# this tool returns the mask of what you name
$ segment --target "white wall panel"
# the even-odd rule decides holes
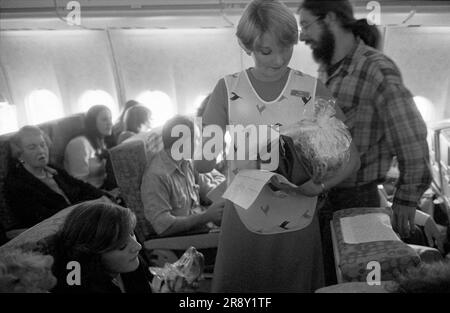
[[[64,114],[79,112],[78,101],[84,91],[88,89],[101,89],[111,94],[112,98],[117,99],[112,66],[105,33],[100,31],[12,31],[10,32],[2,32],[0,40],[2,48],[0,57],[4,68],[8,75],[11,90],[14,100],[18,106],[19,113],[19,124],[23,125],[27,122],[24,109],[26,97],[35,89],[47,89],[53,92],[64,105]]]
[[[229,73],[235,72],[241,69],[240,50],[234,35],[234,31],[230,29],[215,29],[171,30],[117,30],[111,31],[113,47],[127,99],[135,98],[142,92],[148,90],[159,90],[165,92],[178,107],[178,113],[187,113],[199,94],[206,94],[212,91],[219,78]]]
[[[441,120],[450,117],[450,27],[397,27],[397,28],[387,28],[385,47],[385,53],[394,60],[401,70],[405,84],[414,95],[426,97],[436,106],[436,113],[435,120]]]

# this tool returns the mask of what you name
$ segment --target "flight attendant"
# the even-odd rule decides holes
[[[298,122],[313,104],[315,97],[330,98],[330,94],[325,87],[312,77],[289,67],[294,45],[298,43],[298,31],[297,22],[292,12],[282,2],[267,0],[254,0],[246,8],[239,22],[236,35],[241,48],[253,58],[254,66],[223,78],[218,82],[203,115],[203,125],[219,125],[225,133],[226,125],[273,125],[279,123],[283,125]],[[308,181],[299,187],[303,194],[290,195],[288,201],[293,209],[301,213],[295,223],[285,228],[276,227],[255,232],[254,221],[247,219],[245,210],[231,203],[225,208],[222,223],[221,237],[216,260],[213,285],[213,292],[312,292],[324,285],[321,242],[318,219],[316,212],[317,195],[332,187],[351,174],[360,165],[356,151],[352,145],[349,162],[332,179],[318,184]],[[236,172],[245,162],[230,161],[227,181],[231,182]],[[204,160],[196,162],[199,171],[210,171],[214,163]],[[268,190],[265,196],[275,204],[280,200]],[[336,116],[343,121],[344,116],[338,108]],[[204,137],[203,142],[209,141]]]

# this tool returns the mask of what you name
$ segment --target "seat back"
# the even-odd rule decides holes
[[[395,234],[390,224],[389,217],[392,213],[389,208],[353,208],[336,211],[333,215],[333,219],[331,222],[333,245],[338,283],[357,281],[365,282],[372,270],[373,262],[377,261],[380,267],[381,280],[385,281],[394,279],[396,274],[419,264],[420,258],[415,249],[409,246],[398,238]]]
[[[126,204],[137,216],[136,234],[142,243],[148,238],[155,234],[150,222],[145,219],[143,203],[142,203],[140,190],[143,175],[152,158],[155,154],[163,149],[161,134],[161,129],[159,128],[146,133],[136,135],[128,139],[110,150],[110,156],[116,180],[122,196]]]
[[[0,220],[2,225],[5,230],[9,230],[15,227],[19,223],[15,217],[12,213],[7,205],[4,192],[5,188],[4,187],[6,177],[8,173],[8,170],[12,163],[9,141],[10,137],[14,134],[9,134],[0,136]]]
[[[52,123],[52,133],[50,134],[50,138],[52,141],[52,145],[50,151],[50,163],[64,169],[64,159],[65,149],[69,141],[74,138],[78,136],[83,134],[84,128],[84,124],[85,114],[81,113],[67,117],[63,119],[57,120]]]

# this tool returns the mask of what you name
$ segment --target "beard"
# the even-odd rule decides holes
[[[326,24],[321,24],[322,33],[317,43],[317,47],[312,50],[314,60],[319,63],[323,63],[327,67],[331,65],[331,61],[334,53],[335,47],[335,40],[334,36]]]

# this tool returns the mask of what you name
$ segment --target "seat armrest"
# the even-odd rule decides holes
[[[220,232],[213,232],[211,233],[206,233],[193,235],[172,237],[168,237],[156,238],[145,241],[144,245],[145,249],[150,250],[160,249],[169,250],[185,250],[192,246],[197,249],[204,249],[217,247],[219,239]]]
[[[20,229],[13,229],[9,231],[6,232],[6,235],[7,239],[11,240],[12,239],[16,237],[28,229],[29,228],[22,228]]]

